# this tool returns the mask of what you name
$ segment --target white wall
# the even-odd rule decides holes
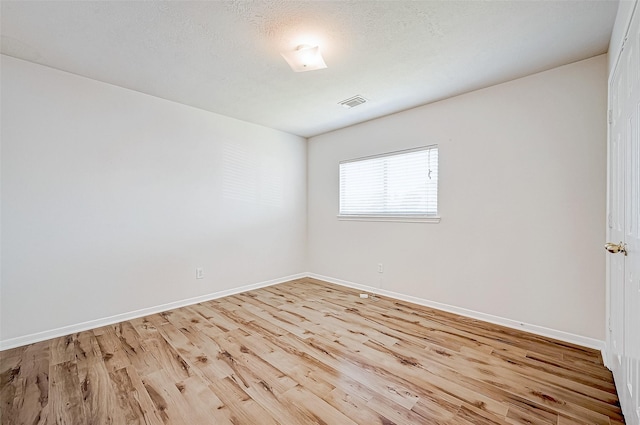
[[[604,339],[604,235],[607,61],[605,55],[313,138],[307,148],[302,138],[22,61],[2,56],[2,192],[2,267],[0,287],[0,343],[7,340],[307,271],[601,340]],[[337,165],[340,160],[433,143],[440,144],[440,224],[353,222],[338,221]],[[194,267],[204,267],[206,279],[194,280]],[[375,271],[379,261],[385,265],[384,275]]]
[[[399,293],[600,340],[605,336],[605,261],[604,242],[606,167],[606,101],[607,55],[601,56],[309,139],[308,153],[308,227],[310,271],[321,275],[380,288]],[[338,161],[434,143],[439,144],[440,168],[439,203],[442,220],[440,224],[338,221]],[[384,263],[384,274],[377,274],[377,263]]]
[[[7,340],[49,330],[295,274],[305,271],[306,229],[306,139],[19,60],[2,55],[2,223],[1,340]],[[205,279],[195,280],[194,268],[204,267]]]

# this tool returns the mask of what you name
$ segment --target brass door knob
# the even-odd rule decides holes
[[[605,248],[608,252],[613,253],[618,253],[622,252],[625,256],[627,255],[626,246],[627,245],[622,242],[618,244],[612,243],[610,242],[605,244]]]

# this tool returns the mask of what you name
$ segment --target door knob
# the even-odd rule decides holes
[[[622,252],[626,257],[627,254],[626,248],[626,244],[622,242],[618,244],[612,243],[610,242],[605,244],[605,248],[608,252],[613,253],[618,253]]]

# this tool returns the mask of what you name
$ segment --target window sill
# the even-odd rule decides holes
[[[385,216],[363,215],[337,215],[338,220],[349,221],[363,221],[386,222],[408,222],[431,223],[439,223],[441,219],[439,216]]]

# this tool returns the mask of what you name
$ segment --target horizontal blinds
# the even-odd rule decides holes
[[[433,216],[437,215],[438,159],[438,149],[434,146],[394,153],[340,163],[340,215],[355,215],[406,216],[424,215]]]

